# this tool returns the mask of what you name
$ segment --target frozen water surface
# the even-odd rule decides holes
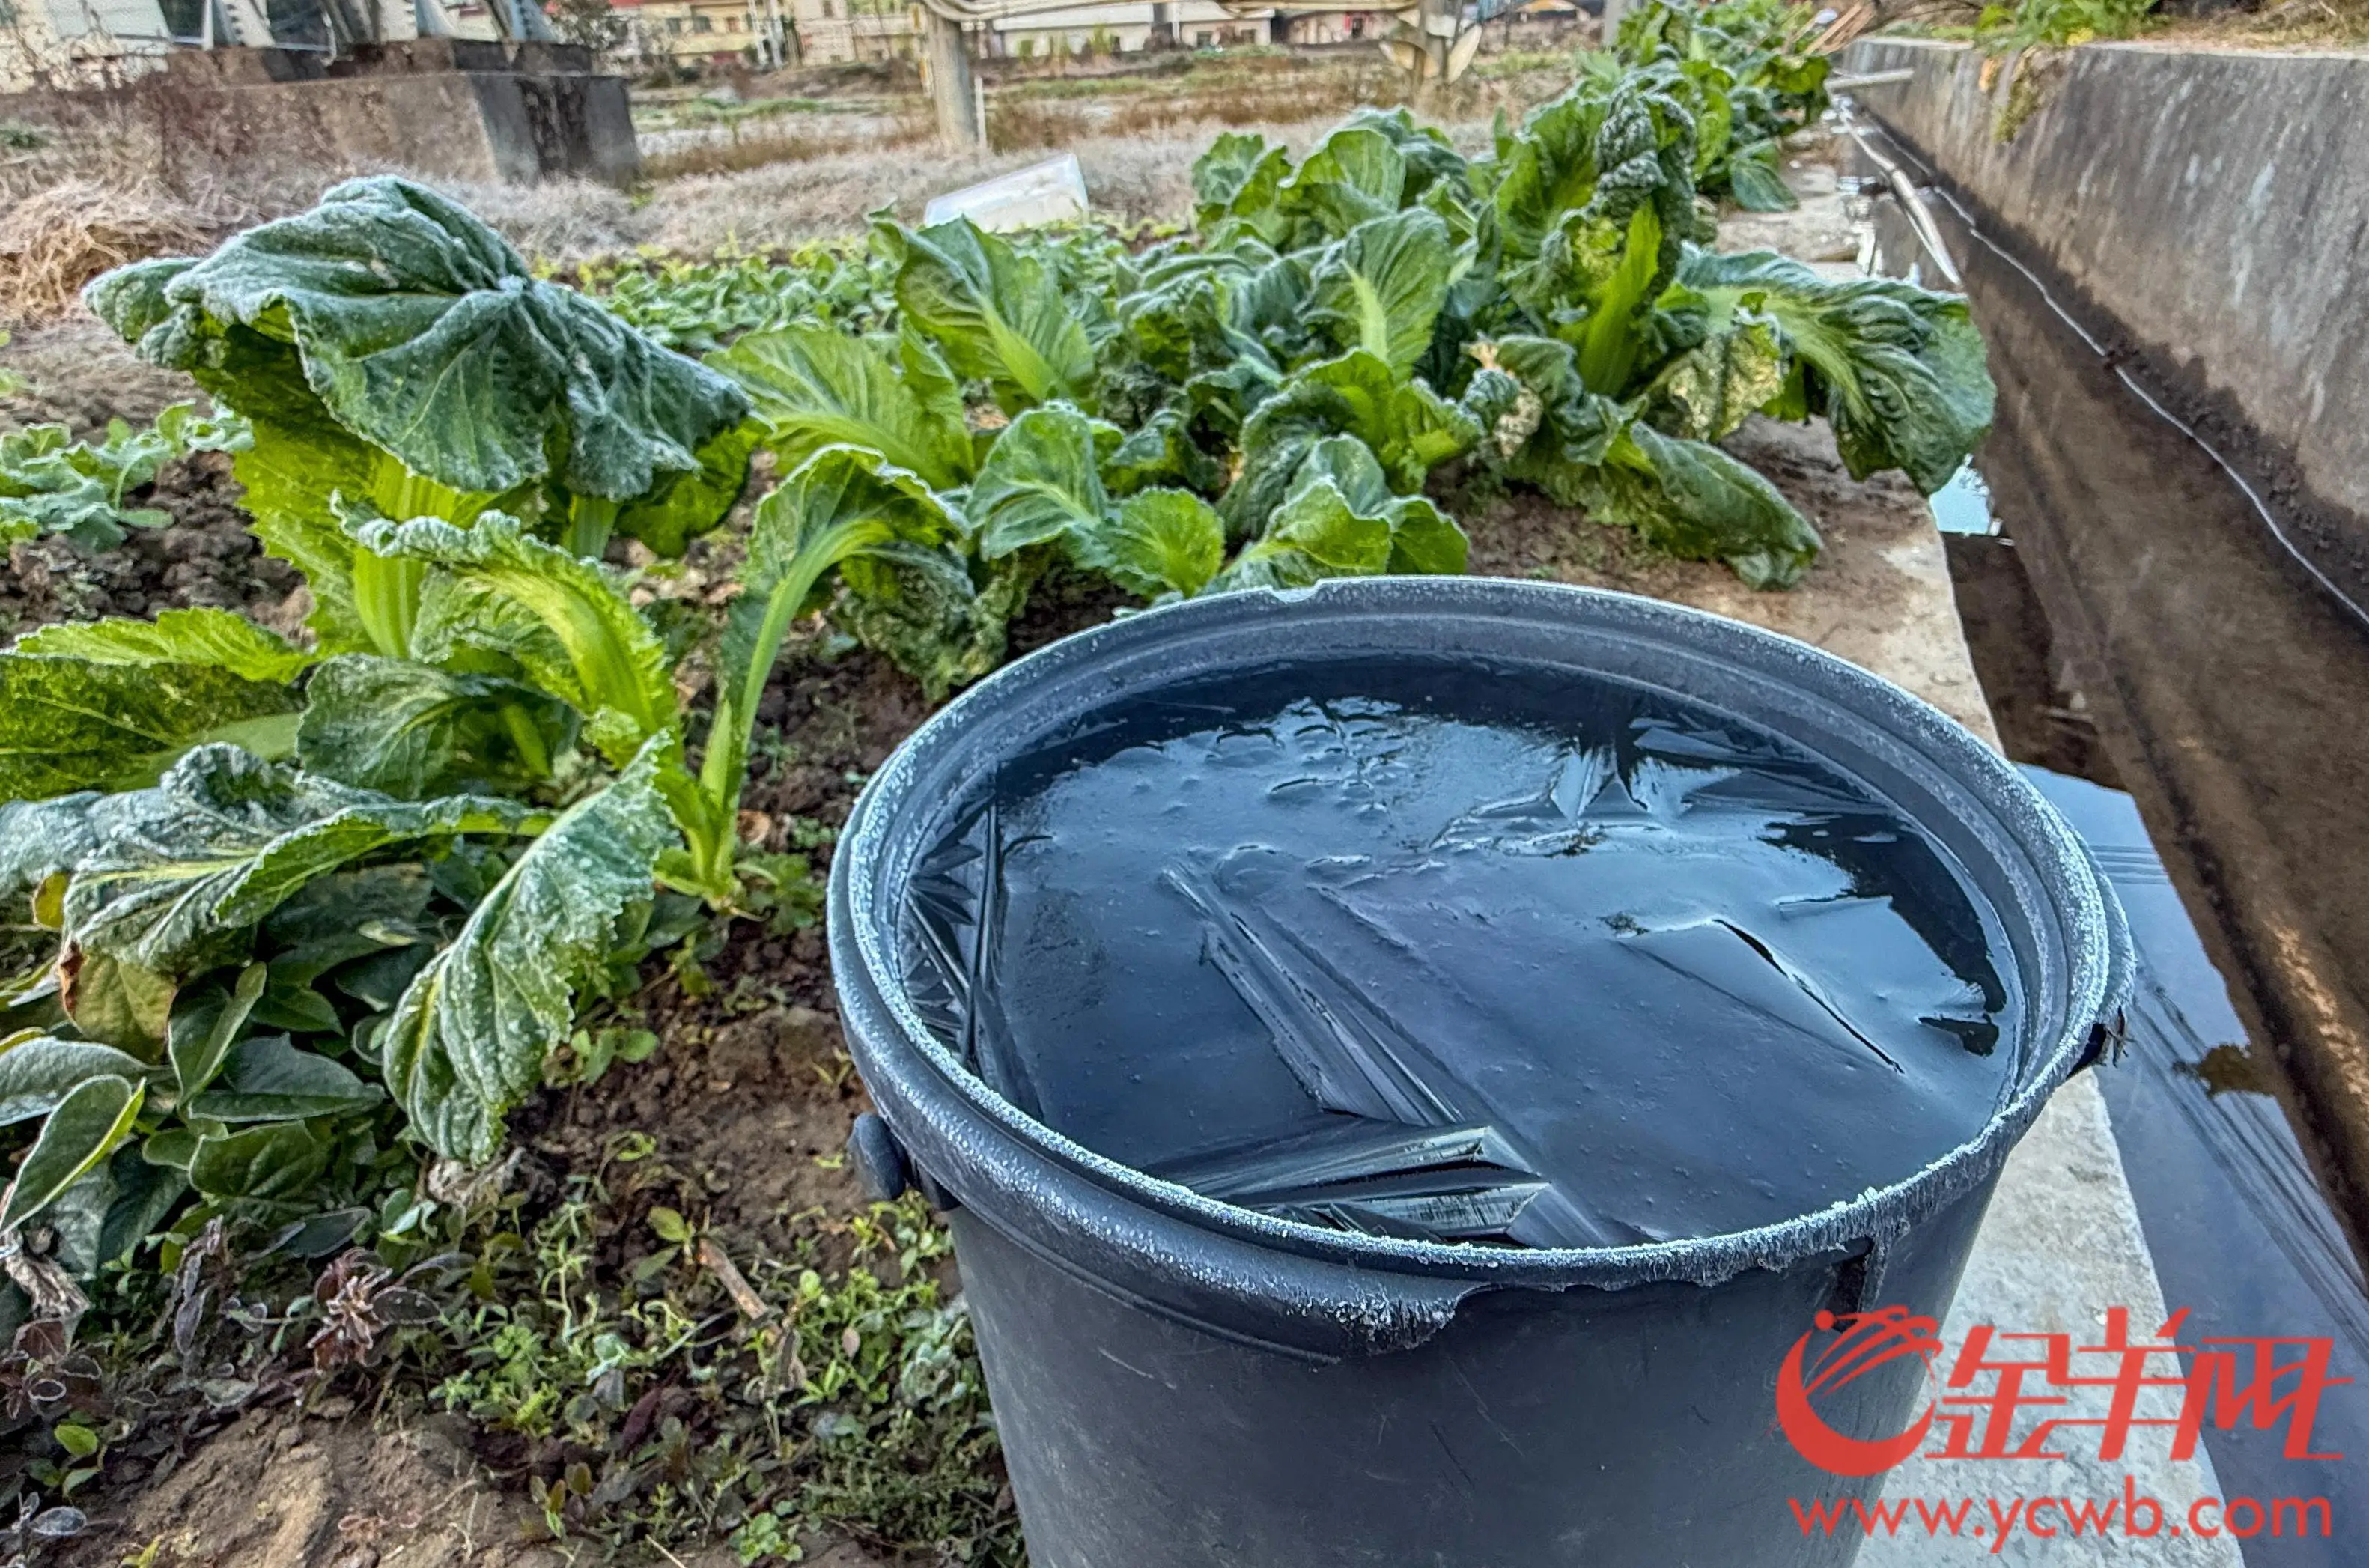
[[[1612,1244],[1710,1234],[1791,1218],[1904,1177],[1981,1129],[2013,1078],[2014,1010],[1991,916],[1936,844],[1864,786],[1762,729],[1666,694],[1562,671],[1364,664],[1174,692],[1096,715],[1005,768],[919,870],[905,921],[909,991],[936,1031],[1016,1106],[1093,1150],[1223,1200],[1310,1222],[1376,1234],[1544,1246]]]

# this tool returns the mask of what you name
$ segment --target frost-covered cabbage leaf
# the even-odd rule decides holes
[[[327,659],[314,672],[306,687],[304,710],[295,736],[296,757],[306,769],[341,782],[416,800],[452,789],[521,788],[550,774],[552,753],[569,733],[559,706],[518,680],[364,654],[347,654]]]
[[[383,1076],[417,1133],[440,1153],[475,1165],[492,1158],[502,1139],[503,1117],[541,1083],[546,1057],[574,1031],[576,990],[607,959],[620,918],[651,896],[653,868],[677,834],[658,783],[670,737],[658,737],[645,746],[611,785],[570,808],[524,852],[477,905],[452,943],[419,970],[376,1036],[375,1049]]]
[[[101,664],[134,666],[181,664],[217,668],[251,682],[290,681],[314,662],[314,655],[235,612],[222,609],[200,607],[164,611],[153,622],[117,617],[97,622],[52,624],[25,635],[16,645],[17,653],[63,656]]]
[[[101,277],[86,294],[93,309],[152,362],[186,372],[243,415],[300,429],[326,421],[390,453],[413,473],[459,491],[502,493],[551,475],[576,494],[623,502],[645,496],[670,476],[699,472],[702,449],[745,417],[748,400],[730,381],[642,337],[577,290],[537,279],[509,244],[460,204],[398,177],[374,177],[333,186],[312,211],[242,232],[204,260],[166,259],[135,264]]]
[[[281,680],[253,680],[220,664],[173,661],[129,662],[63,653],[0,652],[0,799],[35,800],[85,789],[119,790],[151,784],[184,752],[209,740],[233,740],[268,755],[285,755],[293,744],[302,698]]]
[[[0,544],[52,533],[63,535],[96,553],[121,544],[129,528],[161,528],[171,521],[168,512],[126,505],[127,494],[147,484],[171,451],[154,430],[135,431],[120,419],[110,420],[107,441],[97,447],[74,441],[66,425],[47,423],[0,433]]]
[[[180,978],[225,960],[246,931],[304,885],[341,865],[395,844],[467,834],[532,833],[550,818],[519,803],[490,797],[452,796],[423,803],[407,802],[275,766],[233,746],[209,745],[187,754],[77,861],[63,903],[63,929],[69,951],[110,957],[157,974]]]

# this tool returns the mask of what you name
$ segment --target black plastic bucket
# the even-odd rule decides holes
[[[1156,610],[1059,642],[978,684],[918,731],[869,784],[842,838],[831,877],[829,933],[846,1036],[882,1119],[859,1127],[855,1152],[890,1187],[910,1172],[951,1216],[965,1286],[1033,1562],[1040,1568],[1300,1568],[1355,1563],[1476,1568],[1759,1568],[1848,1562],[1860,1534],[1802,1529],[1787,1500],[1872,1495],[1882,1478],[1829,1475],[1800,1457],[1775,1419],[1779,1368],[1818,1314],[1895,1305],[1943,1317],[2004,1159],[2054,1088],[2096,1056],[2126,989],[2128,943],[2118,904],[2070,830],[2018,773],[1963,727],[1890,684],[1801,643],[1660,601],[1500,578],[1342,579],[1302,593],[1240,593]],[[1903,1181],[1779,1225],[1694,1240],[1602,1249],[1527,1249],[1400,1240],[1322,1229],[1225,1205],[1109,1161],[1016,1112],[933,1034],[902,979],[899,924],[921,859],[997,763],[1105,704],[1179,681],[1364,656],[1540,666],[1641,683],[1749,720],[1833,762],[1932,835],[1997,915],[2024,1001],[2013,1081],[1981,1134]],[[1829,1427],[1865,1438],[1900,1433],[1923,1398],[1923,1364],[1913,1355],[1849,1383],[1818,1410]]]

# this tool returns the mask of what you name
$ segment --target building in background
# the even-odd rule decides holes
[[[1186,48],[1207,48],[1270,41],[1274,11],[1262,10],[1238,16],[1209,0],[1173,0],[1161,8],[1150,4],[1105,6],[1045,12],[1001,20],[991,25],[984,52],[992,55],[1044,57],[1061,53],[1132,52],[1149,46],[1157,9],[1166,10],[1176,45]]]
[[[900,0],[794,0],[793,19],[799,39],[802,59],[816,64],[917,57],[919,32],[915,8]]]

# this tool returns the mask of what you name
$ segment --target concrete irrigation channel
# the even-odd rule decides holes
[[[1974,660],[2017,757],[2089,776],[2050,789],[2091,835],[2133,910],[2145,960],[2198,980],[2196,1013],[2169,1003],[2176,977],[2134,1013],[2132,1072],[2100,1075],[2112,1129],[2092,1151],[2126,1168],[2162,1294],[2218,1333],[2329,1334],[2340,1370],[2358,1377],[2369,1354],[2359,1258],[2369,1215],[2369,325],[2357,283],[2369,255],[2369,58],[2102,46],[1997,61],[1963,48],[1885,39],[1854,46],[1849,70],[1908,74],[1856,95],[1881,267],[1964,280],[2001,393],[1996,431],[1977,459],[1997,532],[1950,541]],[[2360,1486],[2340,1465],[2294,1461],[2240,1434],[2205,1444],[2228,1496],[2269,1486],[2336,1497],[2332,1538],[2249,1544],[2248,1561],[2358,1562]],[[2183,907],[2203,944],[2148,951],[2149,919],[2184,928]],[[2129,792],[2114,822],[2081,816],[2101,783]],[[2192,1540],[2158,1543],[2168,1562],[2207,1562]],[[2362,1412],[2332,1397],[2328,1409],[2353,1433],[2369,1432]],[[1890,188],[1917,187],[1926,234]]]

